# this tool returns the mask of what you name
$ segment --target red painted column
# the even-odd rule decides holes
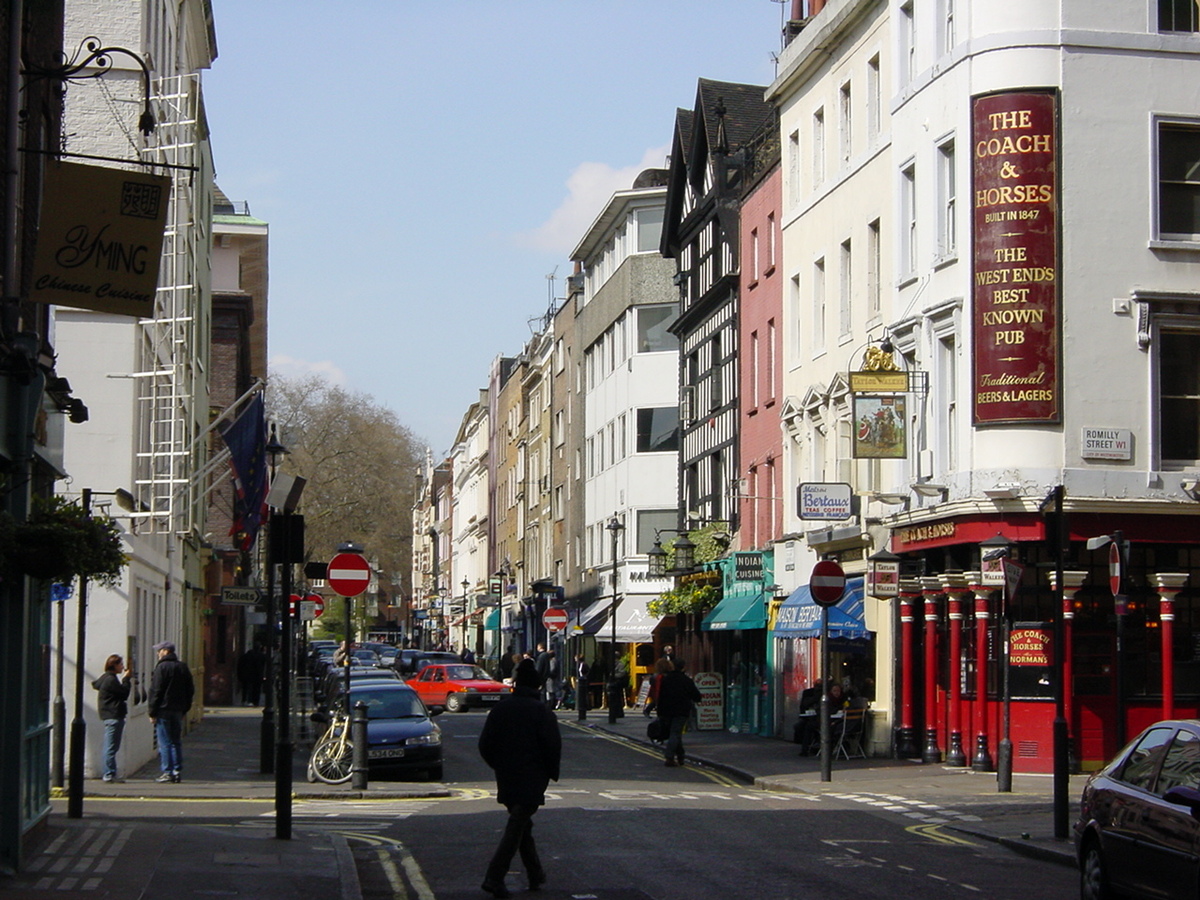
[[[914,621],[917,603],[923,597],[919,581],[904,579],[899,583],[899,598],[901,653],[901,694],[900,725],[897,737],[897,755],[902,758],[914,759],[920,758],[921,753],[914,724],[914,691],[916,678],[914,648]]]
[[[1174,670],[1173,645],[1174,599],[1182,589],[1189,576],[1184,573],[1153,573],[1151,577],[1160,596],[1160,613],[1162,668],[1162,719],[1173,719],[1175,715],[1174,704]]]
[[[1074,599],[1088,575],[1087,571],[1071,570],[1063,572],[1064,583],[1062,593],[1063,648],[1064,657],[1062,669],[1064,685],[1064,714],[1067,724],[1069,737],[1075,735],[1073,695],[1073,637]],[[1049,578],[1052,590],[1058,592],[1056,573],[1051,570]],[[1076,757],[1072,751],[1071,756],[1073,761]]]
[[[962,634],[964,615],[964,602],[967,589],[967,580],[961,572],[947,572],[937,577],[948,599],[949,639],[948,727],[948,737],[946,763],[952,766],[966,766],[967,762],[962,743],[962,691],[963,673]]]
[[[920,578],[924,600],[925,642],[925,711],[925,742],[922,754],[922,761],[926,763],[937,763],[941,761],[941,749],[938,744],[938,724],[940,713],[937,702],[937,674],[938,666],[937,647],[938,599],[943,595],[940,581],[935,577]]]
[[[983,585],[981,571],[966,572],[969,588],[975,594],[974,608],[976,635],[975,691],[976,696],[975,711],[975,750],[971,765],[974,770],[984,772],[993,771],[994,765],[989,749],[988,710],[988,642],[990,622],[990,597],[992,589]]]

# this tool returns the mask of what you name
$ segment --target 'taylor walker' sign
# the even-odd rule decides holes
[[[47,165],[30,300],[129,316],[152,317],[171,182],[168,177],[133,171],[68,163],[54,163]]]

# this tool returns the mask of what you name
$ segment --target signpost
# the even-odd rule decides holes
[[[238,586],[223,586],[221,590],[221,603],[227,605],[256,605],[261,599],[261,593],[258,588]]]
[[[837,604],[844,594],[846,581],[844,570],[837,561],[825,559],[818,562],[813,568],[809,582],[809,590],[814,601],[822,607],[821,648],[822,695],[820,708],[821,766],[821,782],[831,782],[832,749],[829,700],[830,675],[829,646],[829,607]]]
[[[546,609],[542,616],[543,625],[550,631],[557,632],[564,630],[568,622],[568,615],[565,609],[555,607],[551,607]]]
[[[333,591],[344,597],[356,597],[365,591],[370,581],[370,567],[365,557],[357,553],[342,552],[335,555],[328,565],[328,584]]]

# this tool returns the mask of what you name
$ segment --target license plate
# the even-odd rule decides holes
[[[400,758],[405,755],[405,748],[378,748],[369,750],[368,755],[370,759],[381,759]]]
[[[493,694],[488,695],[483,695],[482,699],[485,703],[498,701],[500,695]]]

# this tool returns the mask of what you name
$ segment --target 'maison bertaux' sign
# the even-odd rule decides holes
[[[1060,422],[1060,330],[1058,152],[1058,94],[1052,89],[987,94],[973,97],[972,136],[974,403],[974,425]]]
[[[152,317],[171,181],[166,177],[127,170],[54,162],[47,167],[30,300],[135,317]]]

